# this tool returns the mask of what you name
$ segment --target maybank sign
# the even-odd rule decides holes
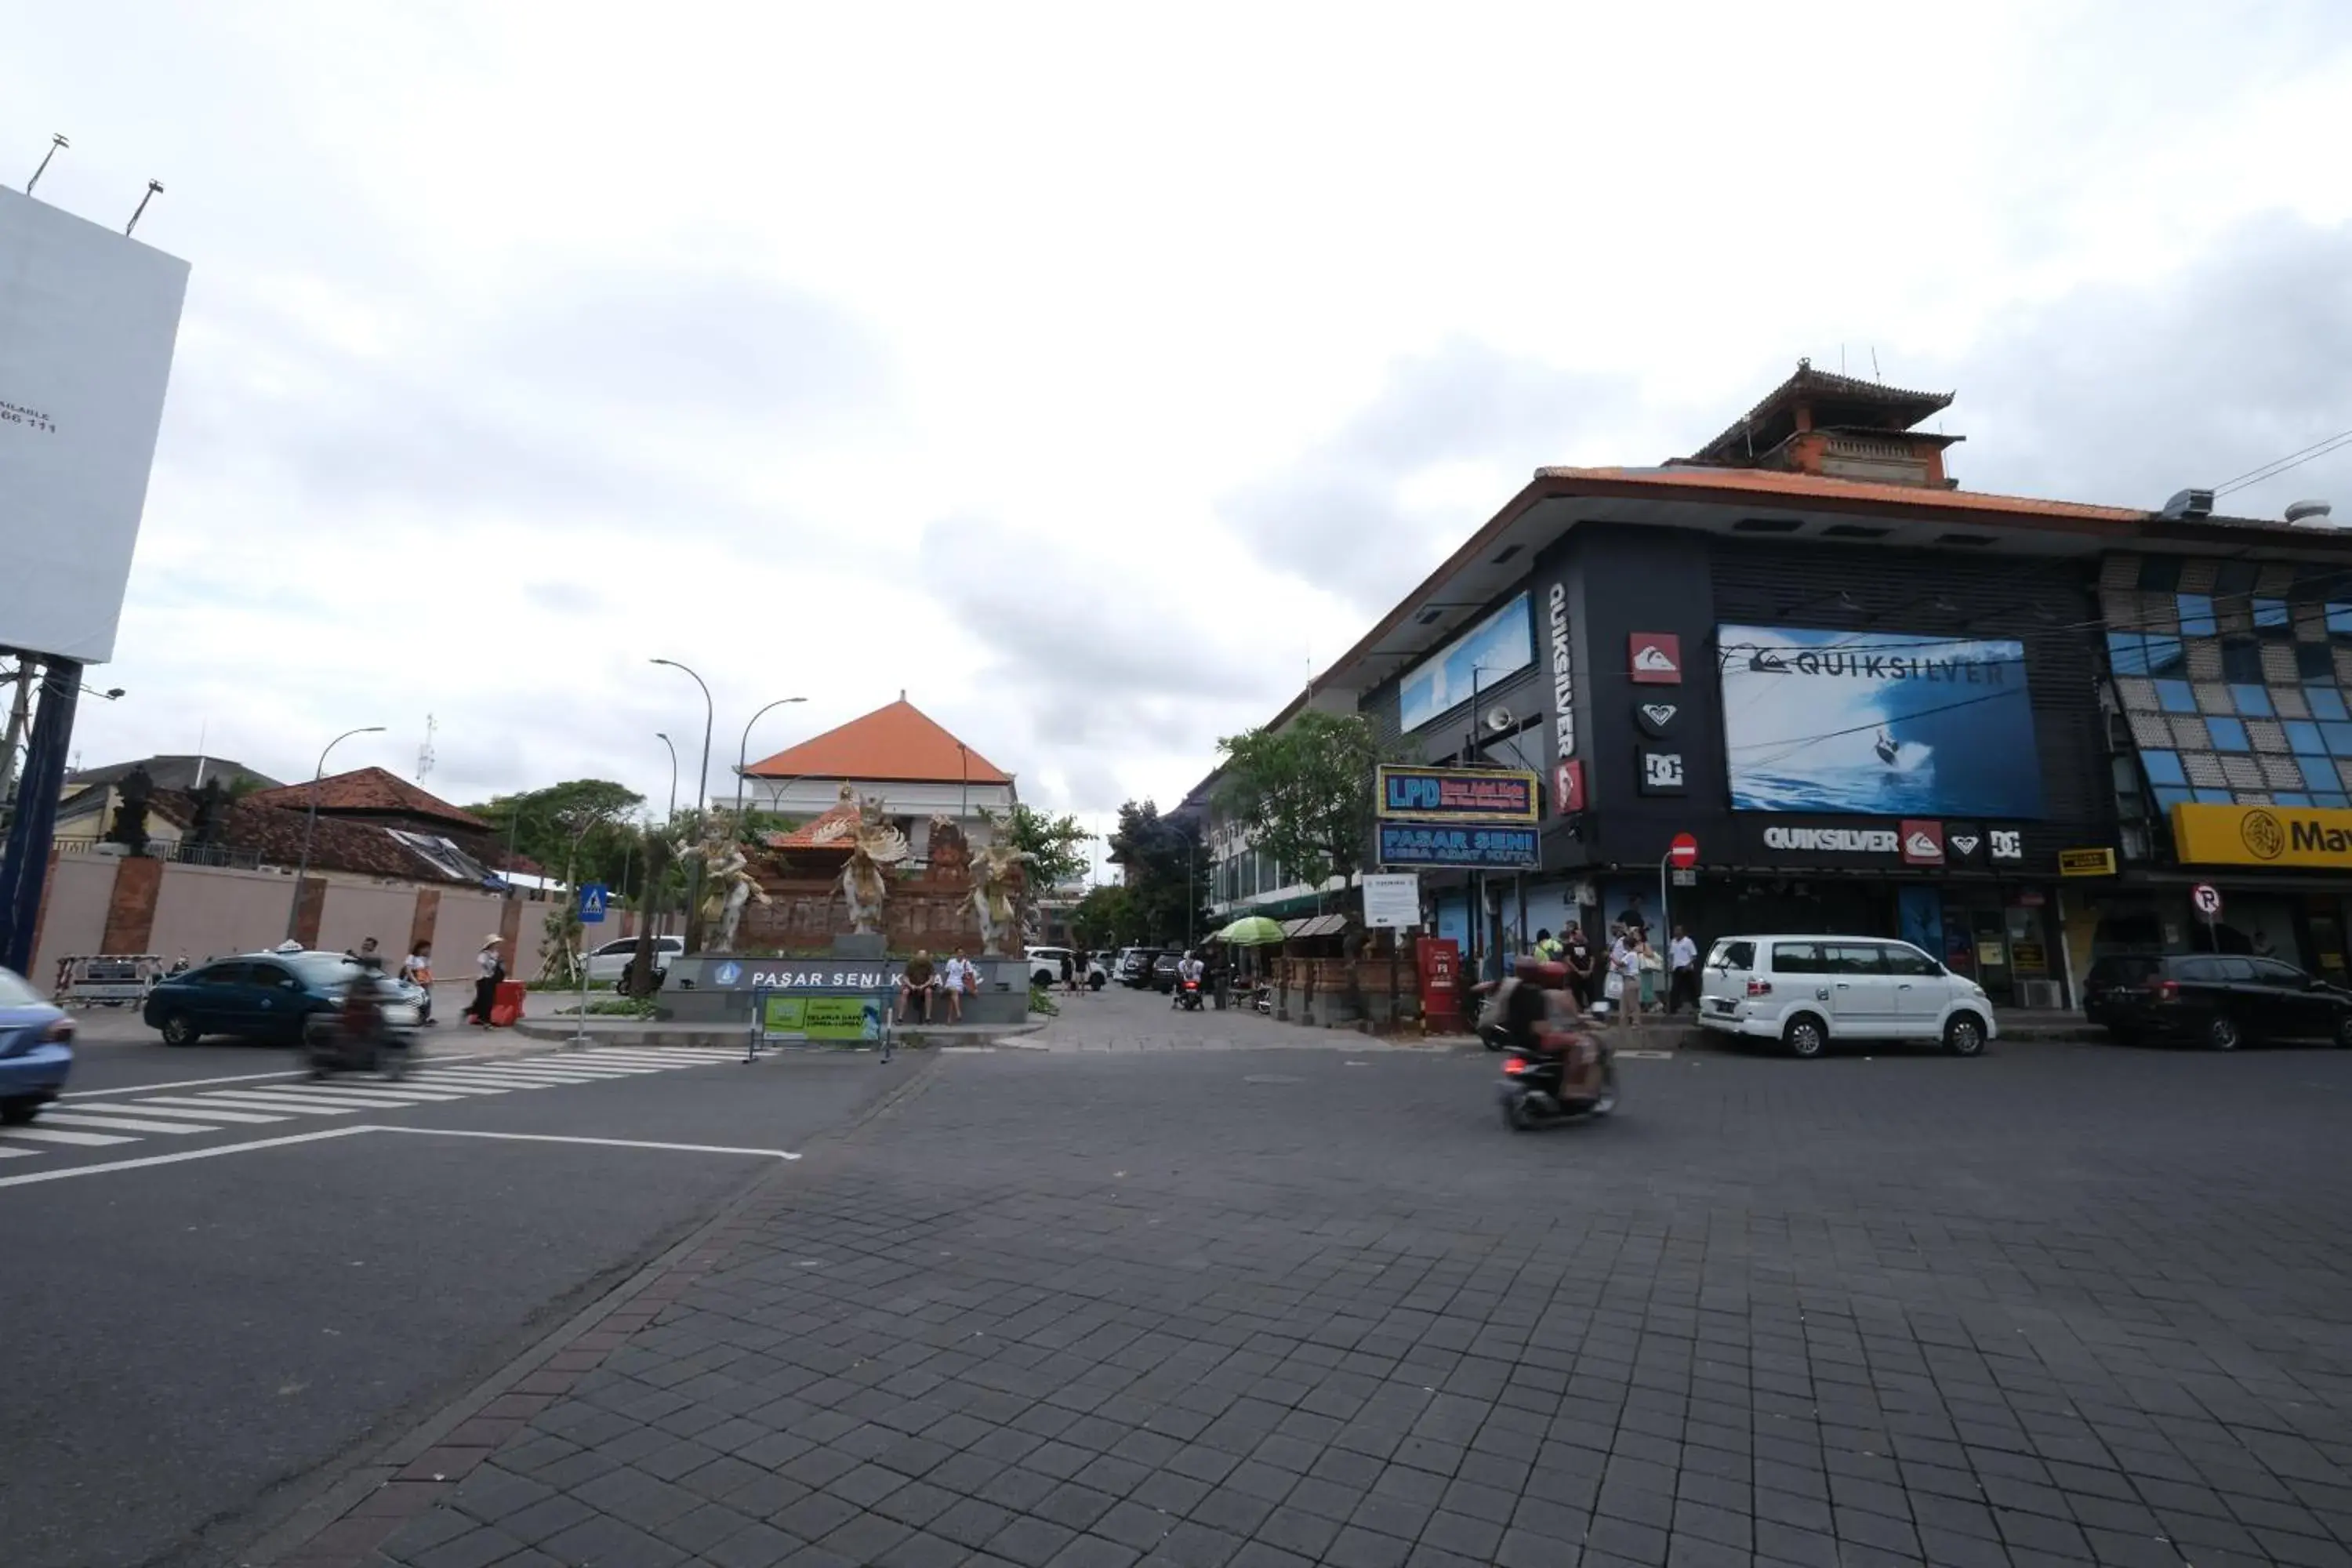
[[[2352,810],[2280,806],[2243,806],[2183,803],[2170,808],[2177,857],[2184,863],[2247,865],[2352,870]]]

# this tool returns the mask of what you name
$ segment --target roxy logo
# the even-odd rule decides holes
[[[1951,847],[1961,856],[1969,856],[1975,853],[1981,840],[1977,835],[1971,834],[1952,835],[1949,841]]]

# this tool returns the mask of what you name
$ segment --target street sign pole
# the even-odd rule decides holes
[[[577,956],[580,971],[580,992],[574,1035],[569,1043],[578,1047],[589,1044],[586,1024],[589,992],[589,974],[587,927],[604,921],[608,891],[603,883],[585,883],[579,886],[575,893],[577,916],[581,928],[580,950]]]

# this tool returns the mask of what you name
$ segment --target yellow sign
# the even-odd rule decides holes
[[[2175,847],[2181,862],[2352,870],[2352,809],[2226,805],[2183,803],[2171,807]]]
[[[2117,871],[2116,853],[2112,847],[2063,849],[2058,853],[2058,868],[2062,877],[2114,876]]]

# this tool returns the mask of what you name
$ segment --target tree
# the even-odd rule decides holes
[[[1205,923],[1203,908],[1209,888],[1209,863],[1201,845],[1197,826],[1190,817],[1162,816],[1152,800],[1122,804],[1118,826],[1108,839],[1108,858],[1123,869],[1127,891],[1132,896],[1135,919],[1143,939],[1151,942],[1191,941]]]
[[[1089,949],[1120,947],[1141,942],[1144,932],[1132,891],[1128,887],[1112,885],[1093,888],[1082,898],[1070,915],[1070,923],[1079,946]]]
[[[615,782],[589,779],[565,782],[537,790],[499,796],[466,809],[491,825],[500,848],[509,845],[549,873],[602,881],[630,897],[643,889],[642,858],[636,853],[636,834],[624,820],[644,805],[642,796]]]
[[[1318,890],[1332,877],[1351,878],[1362,868],[1376,828],[1375,767],[1383,759],[1370,723],[1360,715],[1337,715],[1308,710],[1281,730],[1256,729],[1219,741],[1225,760],[1218,789],[1219,805],[1247,832],[1253,845]]]
[[[1030,855],[1026,874],[1032,895],[1051,889],[1065,887],[1082,879],[1090,868],[1090,859],[1084,847],[1093,837],[1069,815],[1051,818],[1025,805],[1015,804],[1003,830],[1013,847]]]

